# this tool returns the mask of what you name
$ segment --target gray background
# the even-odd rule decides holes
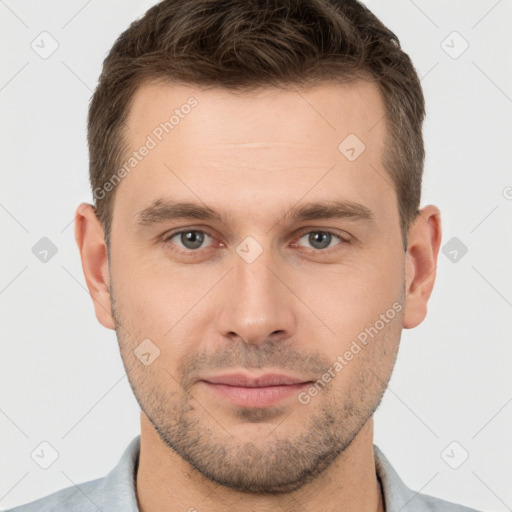
[[[88,103],[100,73],[102,61],[118,34],[155,2],[138,0],[107,1],[91,0],[58,1],[0,0],[0,40],[2,47],[0,74],[1,163],[0,214],[2,241],[0,276],[1,337],[0,470],[0,507],[7,508],[36,499],[50,492],[106,474],[117,462],[128,442],[139,432],[139,413],[119,356],[115,334],[98,324],[86,286],[73,233],[73,212],[80,201],[93,202],[88,186],[85,122]],[[512,188],[511,157],[512,129],[511,0],[452,1],[440,0],[370,0],[366,4],[396,33],[422,78],[428,111],[425,127],[427,155],[422,205],[435,204],[442,210],[444,253],[440,253],[437,279],[426,320],[414,330],[404,330],[398,361],[387,393],[376,415],[375,440],[410,488],[485,510],[504,511],[512,508],[512,398],[510,333],[512,326]],[[42,469],[30,456],[46,440],[60,455],[48,469]],[[41,262],[32,249],[46,236],[58,251]],[[49,56],[40,54],[55,44],[59,47]]]

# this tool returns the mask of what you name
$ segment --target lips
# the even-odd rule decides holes
[[[227,400],[236,406],[254,408],[265,408],[276,404],[288,398],[295,396],[307,386],[311,385],[311,381],[280,374],[265,374],[255,377],[239,373],[214,376],[203,379],[201,382],[211,392],[222,399]]]
[[[266,374],[256,377],[252,377],[241,374],[231,374],[227,375],[223,375],[211,377],[203,380],[215,384],[222,384],[240,387],[258,387],[281,386],[300,384],[307,382],[306,380],[279,374]]]

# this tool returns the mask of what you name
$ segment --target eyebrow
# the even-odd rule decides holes
[[[170,199],[157,199],[149,206],[138,212],[135,217],[136,224],[143,226],[148,226],[175,219],[185,219],[208,220],[228,224],[230,216],[218,212],[202,204],[190,202],[177,201]],[[346,219],[356,221],[364,221],[370,223],[375,223],[375,215],[367,206],[351,201],[344,200],[342,201],[329,201],[313,202],[289,208],[281,217],[281,221],[287,220],[300,222],[319,219]]]

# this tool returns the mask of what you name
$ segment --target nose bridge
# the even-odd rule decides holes
[[[264,247],[252,237],[247,237],[234,251],[232,260],[234,268],[229,274],[222,300],[221,309],[218,316],[219,328],[221,334],[232,339],[241,339],[247,343],[254,344],[260,344],[278,336],[280,340],[293,334],[294,328],[293,295],[278,277],[279,273],[279,265],[270,247]]]

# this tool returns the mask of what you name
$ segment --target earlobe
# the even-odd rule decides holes
[[[409,230],[408,245],[405,273],[406,287],[405,310],[403,322],[403,328],[413,328],[420,324],[427,315],[427,304],[433,289],[436,275],[437,261],[441,240],[441,215],[439,209],[432,204],[421,209]]]
[[[87,203],[81,203],[75,213],[75,238],[80,254],[84,275],[93,303],[98,321],[104,326],[110,329],[114,329],[115,325],[113,320],[110,299],[110,278],[108,265],[107,250],[104,238],[104,231],[97,217],[93,206]]]

